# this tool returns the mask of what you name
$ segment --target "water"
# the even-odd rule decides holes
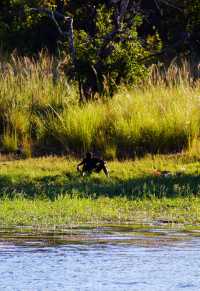
[[[175,290],[200,290],[200,279],[199,275],[200,265],[200,239],[198,231],[193,233],[179,232],[160,228],[156,229],[140,229],[132,227],[110,227],[97,228],[67,229],[60,231],[36,233],[27,229],[6,229],[0,230],[0,290],[38,291],[49,290],[47,291],[65,290],[69,291],[82,290],[89,290],[93,291],[100,290],[110,291],[114,290],[135,291],[147,291],[152,290],[156,291]]]

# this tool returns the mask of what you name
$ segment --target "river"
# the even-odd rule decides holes
[[[0,229],[0,290],[19,291],[49,291],[64,290],[68,291],[87,290],[95,291],[99,290],[106,291],[119,290],[130,291],[137,291],[200,290],[200,232],[183,232],[176,230],[164,228],[148,228],[129,226],[105,226],[103,227],[86,227],[47,231],[35,231],[24,228]]]

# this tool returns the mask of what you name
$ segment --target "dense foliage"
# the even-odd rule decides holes
[[[96,92],[102,95],[112,94],[117,86],[122,83],[135,83],[145,75],[145,64],[160,59],[170,61],[174,56],[181,55],[187,56],[192,54],[196,56],[199,48],[200,14],[200,5],[198,0],[158,0],[154,1],[144,0],[140,1],[134,0],[127,1],[117,0],[98,1],[94,0],[81,1],[61,0],[2,0],[0,14],[0,40],[3,53],[15,50],[20,54],[27,55],[35,55],[45,47],[51,53],[65,59],[64,70],[68,77],[74,79],[79,79],[84,97],[90,99],[95,97]],[[43,7],[72,17],[74,22],[74,34],[77,63],[75,68],[67,56],[69,55],[68,39],[61,37],[55,23],[44,13],[33,13],[32,7],[36,8]],[[65,21],[57,19],[60,28],[64,31],[67,25]]]

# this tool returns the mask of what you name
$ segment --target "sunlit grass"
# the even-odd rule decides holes
[[[97,225],[107,223],[132,223],[141,224],[162,223],[182,228],[192,225],[198,227],[200,220],[200,201],[199,172],[200,161],[188,155],[154,156],[149,155],[140,160],[121,162],[115,161],[107,163],[112,177],[108,178],[102,173],[81,178],[76,171],[77,160],[55,157],[19,160],[7,160],[2,157],[0,172],[0,225],[26,225],[46,228],[65,225],[71,226],[85,224],[92,224]],[[167,175],[162,173],[167,170]]]
[[[9,200],[5,199],[1,201],[0,208],[0,226],[7,225],[20,226],[24,225],[41,228],[46,228],[56,226],[72,226],[86,224],[99,225],[108,223],[115,224],[131,223],[136,224],[164,223],[176,227],[186,227],[189,225],[196,225],[197,227],[200,222],[200,198],[178,198],[174,199],[170,198],[137,200],[129,200],[126,198],[110,198],[102,197],[95,200],[88,198],[73,198],[66,196],[64,197],[59,197],[53,202],[42,200],[29,200],[22,198],[16,198],[13,200]]]
[[[68,81],[64,75],[57,71],[59,78],[55,83],[54,76],[55,64],[54,59],[42,54],[37,63],[34,59],[13,57],[10,63],[2,63],[2,70],[0,76],[0,119],[1,123],[0,130],[1,139],[0,146],[6,152],[15,152],[17,147],[21,147],[24,151],[24,156],[29,156],[33,153],[61,153],[66,152],[77,155],[92,149],[100,152],[108,158],[131,158],[149,153],[169,153],[180,152],[184,150],[191,151],[195,154],[195,145],[199,141],[200,121],[200,87],[198,82],[192,84],[190,76],[190,68],[184,63],[180,69],[173,64],[163,75],[159,70],[152,72],[151,76],[142,87],[127,88],[121,87],[112,99],[94,101],[83,105],[78,104],[79,97],[76,86]]]

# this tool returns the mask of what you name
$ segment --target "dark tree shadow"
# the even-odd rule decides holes
[[[71,173],[67,173],[67,175],[47,176],[38,178],[20,177],[15,181],[12,180],[10,176],[2,175],[0,177],[0,197],[5,196],[11,198],[17,195],[21,195],[28,198],[37,198],[35,197],[47,198],[53,200],[59,196],[68,194],[72,196],[89,197],[96,198],[100,196],[104,196],[113,197],[117,196],[126,197],[130,199],[157,197],[159,198],[164,197],[175,197],[195,195],[194,196],[200,195],[200,177],[197,175],[183,174],[180,176],[159,176],[159,177],[151,175],[142,177],[138,177],[125,180],[116,177],[110,178],[103,178],[100,176],[80,177],[76,174]]]

